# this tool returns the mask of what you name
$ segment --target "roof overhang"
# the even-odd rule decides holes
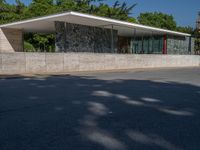
[[[149,34],[147,35],[155,34],[162,35],[169,34],[167,35],[186,36],[192,36],[189,34],[183,33],[164,29],[147,26],[134,23],[131,23],[108,18],[91,15],[81,13],[73,12],[67,12],[65,13],[57,14],[36,18],[7,24],[1,25],[0,24],[0,28],[8,28],[21,29],[25,32],[49,33],[54,33],[55,31],[55,27],[54,22],[57,21],[62,21],[70,23],[85,25],[92,26],[107,28],[112,28],[116,30],[118,30],[119,35],[124,36],[132,36],[135,34],[135,30],[137,35],[144,35]]]

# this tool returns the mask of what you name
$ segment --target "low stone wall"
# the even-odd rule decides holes
[[[195,67],[200,66],[200,56],[190,55],[146,55],[124,54],[106,54],[84,53],[22,53],[0,53],[0,74],[11,74],[34,73],[55,73],[85,71],[95,71],[112,70],[125,69],[146,68],[172,67]]]

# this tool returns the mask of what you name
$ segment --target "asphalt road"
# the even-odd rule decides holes
[[[95,73],[74,75],[25,77],[13,78],[4,78],[0,79],[0,150],[200,150],[200,68],[184,68],[185,69],[150,70],[146,71],[142,70],[114,73]]]

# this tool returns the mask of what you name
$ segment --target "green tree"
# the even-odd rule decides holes
[[[178,26],[176,30],[180,32],[189,33],[190,34],[194,34],[194,29],[192,27],[188,26],[184,27],[180,26]]]
[[[97,15],[111,18],[116,19],[127,21],[134,22],[136,22],[135,18],[131,17],[130,16],[132,11],[137,4],[133,4],[130,6],[126,5],[128,4],[124,2],[125,3],[119,3],[121,2],[117,1],[111,6],[110,6],[104,3],[100,3],[100,5],[94,9],[95,10],[91,12]]]
[[[9,10],[8,6],[9,6],[6,2],[5,0],[0,0],[0,23],[2,24],[6,22],[7,18],[7,17],[9,14]]]
[[[17,0],[15,1],[16,3],[15,7],[16,9],[15,10],[16,14],[20,15],[23,14],[25,7],[24,3],[21,2],[21,0]]]
[[[24,19],[23,18],[23,11],[25,7],[25,6],[20,0],[16,0],[16,4],[15,5],[6,3],[6,1],[2,0],[0,2],[0,24],[11,22],[18,20]]]
[[[73,0],[59,0],[55,1],[55,6],[57,10],[57,11],[62,12],[63,11],[76,10],[76,6],[77,8],[75,1]]]
[[[147,12],[145,13],[141,13],[138,18],[138,22],[141,24],[150,26],[162,28],[172,30],[176,30],[176,21],[175,21],[173,16],[171,15],[166,14],[159,12]]]
[[[55,9],[53,0],[32,0],[32,3],[28,6],[28,10],[25,15],[29,18],[38,16],[42,16],[51,14],[56,12],[56,9]]]

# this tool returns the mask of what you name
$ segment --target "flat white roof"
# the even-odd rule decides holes
[[[11,23],[2,25],[0,25],[0,28],[8,28],[23,29],[25,33],[26,32],[32,32],[47,33],[51,33],[55,32],[55,28],[54,23],[56,21],[62,21],[70,23],[85,25],[92,26],[108,28],[112,28],[113,25],[113,29],[118,30],[118,34],[122,36],[132,36],[135,34],[134,31],[136,28],[136,33],[137,35],[156,34],[162,35],[166,34],[182,36],[191,36],[190,34],[173,31],[164,29],[147,26],[134,23],[131,23],[123,21],[108,18],[102,17],[86,14],[75,12],[66,12],[64,13],[51,15],[32,19],[21,21]]]

